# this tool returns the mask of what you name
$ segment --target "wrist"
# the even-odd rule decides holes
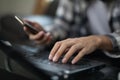
[[[92,35],[94,36],[89,36],[94,39],[97,50],[98,49],[109,51],[113,50],[113,47],[112,42],[109,37],[108,37],[104,35]]]
[[[112,42],[110,38],[104,35],[100,35],[102,36],[98,36],[98,44],[99,42],[98,49],[100,49],[109,51],[113,50],[113,46]]]
[[[101,36],[95,35],[91,35],[93,36],[90,36],[94,41],[95,44],[97,49],[100,49],[102,43],[102,39]]]

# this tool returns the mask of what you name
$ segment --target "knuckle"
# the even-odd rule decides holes
[[[57,44],[55,45],[60,45],[61,43],[61,41],[59,41],[55,43]]]
[[[57,42],[53,45],[56,46],[60,46],[62,44],[59,42]]]
[[[63,54],[58,51],[55,55],[58,59],[59,57]]]
[[[55,55],[59,57],[61,55],[60,52],[56,52],[58,53]]]
[[[65,57],[66,59],[70,58],[71,54],[66,54]]]
[[[69,41],[73,38],[67,38],[69,39],[65,39],[68,41]]]
[[[61,45],[66,48],[67,47],[67,43],[65,43],[63,44]]]
[[[71,49],[77,49],[77,46],[75,45],[71,47],[73,48]]]
[[[34,40],[33,36],[29,36],[29,38],[30,40]]]

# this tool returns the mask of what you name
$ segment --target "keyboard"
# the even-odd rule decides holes
[[[42,52],[40,53],[39,53],[27,56],[28,60],[33,64],[40,69],[42,69],[46,71],[49,71],[54,73],[58,73],[63,72],[61,73],[71,74],[88,70],[93,70],[91,69],[101,65],[100,63],[98,66],[98,61],[96,61],[89,59],[83,58],[77,62],[77,63],[73,65],[72,66],[71,61],[73,58],[72,56],[66,64],[64,64],[61,62],[63,57],[60,58],[58,62],[53,62],[48,59],[49,52]]]
[[[18,45],[13,47],[9,46],[5,45],[7,44],[0,43],[1,46],[0,47],[6,54],[7,55],[15,60],[24,67],[29,70],[33,72],[37,75],[41,77],[46,78],[43,76],[48,76],[52,78],[54,78],[54,76],[58,76],[56,77],[60,79],[59,80],[62,78],[63,79],[67,79],[69,80],[69,78],[82,73],[86,73],[90,72],[90,73],[97,70],[97,71],[104,67],[105,65],[106,64],[100,61],[93,60],[91,59],[83,58],[74,65],[71,64],[71,60],[74,58],[72,56],[70,60],[69,60],[67,64],[62,64],[61,62],[62,56],[61,58],[58,62],[54,63],[54,62],[48,60],[49,51],[44,51],[46,50],[41,51],[41,50],[37,52],[35,48],[32,48],[20,46]]]

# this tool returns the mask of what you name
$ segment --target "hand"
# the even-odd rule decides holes
[[[38,23],[29,21],[27,20],[24,21],[30,24],[36,28],[36,30],[37,28],[39,32],[36,34],[31,33],[29,29],[30,28],[24,27],[24,31],[26,32],[29,37],[29,39],[35,41],[35,43],[40,44],[49,44],[52,38],[52,37],[49,32],[48,34]]]
[[[102,39],[104,43],[104,41],[106,42],[106,43],[110,41],[107,37],[95,36],[87,36],[89,37],[74,38],[67,39],[62,41],[57,42],[54,46],[50,53],[49,58],[51,60],[53,60],[53,62],[57,62],[58,60],[61,56],[61,55],[65,54],[64,58],[62,59],[62,63],[66,63],[72,55],[76,52],[78,52],[77,57],[76,55],[72,61],[72,64],[74,64],[85,55],[86,55],[94,51],[102,46],[105,46],[102,43]]]

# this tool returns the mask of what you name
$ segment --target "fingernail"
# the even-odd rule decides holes
[[[62,59],[62,63],[66,63],[66,60],[68,59],[64,58]]]
[[[49,60],[52,60],[53,56],[51,55],[49,55]]]
[[[53,60],[53,62],[57,62],[57,57],[54,57]]]
[[[74,60],[72,60],[72,64],[75,64],[77,62]]]

